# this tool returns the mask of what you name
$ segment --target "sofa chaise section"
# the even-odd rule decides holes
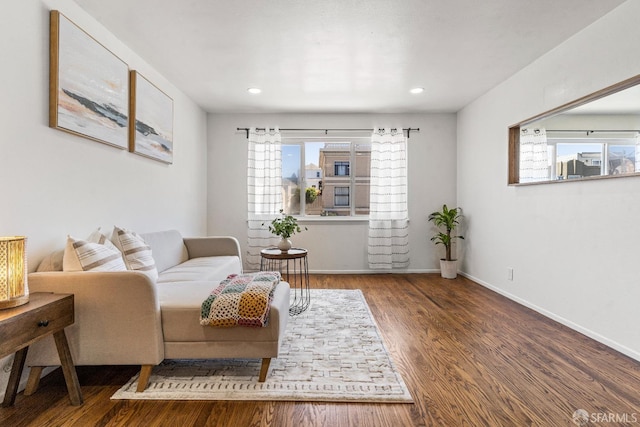
[[[29,275],[29,287],[32,292],[71,293],[75,295],[75,323],[66,330],[75,365],[142,365],[138,391],[144,390],[154,366],[166,359],[191,358],[259,358],[263,361],[259,379],[264,382],[271,357],[277,357],[288,319],[289,283],[281,282],[275,287],[268,323],[263,329],[240,326],[224,328],[199,325],[200,306],[217,284],[229,275],[242,273],[240,247],[236,239],[231,237],[211,237],[183,238],[177,230],[141,234],[151,249],[159,273],[157,281],[139,271],[107,272],[37,272]],[[32,369],[26,393],[34,392],[43,367],[60,365],[53,340],[42,340],[33,345],[29,352],[27,363]]]

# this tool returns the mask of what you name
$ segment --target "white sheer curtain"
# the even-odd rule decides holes
[[[520,132],[520,154],[519,183],[545,181],[549,179],[549,173],[546,132],[544,128],[540,129],[532,129],[522,128]]]
[[[402,129],[391,130],[387,128],[383,130],[374,129],[371,140],[371,169],[368,256],[369,268],[376,269],[406,268],[409,264],[407,190],[407,142]]]
[[[247,256],[245,261],[247,270],[258,270],[260,265],[260,250],[276,244],[278,239],[269,232],[267,225],[261,225],[270,221],[277,216],[282,208],[282,161],[281,138],[279,128],[260,130],[251,127],[248,138],[248,166],[247,170],[248,216],[248,243]]]

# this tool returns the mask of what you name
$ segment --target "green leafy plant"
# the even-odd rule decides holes
[[[317,198],[319,194],[319,191],[315,188],[311,187],[307,187],[305,191],[305,195],[306,203],[309,204],[313,203]]]
[[[441,244],[445,246],[445,261],[452,261],[451,250],[452,244],[455,239],[464,239],[464,236],[452,234],[459,224],[462,214],[461,208],[454,208],[450,209],[444,204],[441,211],[435,211],[429,215],[428,220],[433,222],[436,227],[444,229],[436,234],[430,239],[437,244],[435,245]]]
[[[281,217],[275,218],[269,226],[269,231],[273,234],[279,236],[284,239],[288,239],[289,238],[296,233],[302,232],[302,228],[298,224],[296,218],[290,215],[285,215],[282,209],[280,211]],[[307,230],[306,226],[304,229]]]

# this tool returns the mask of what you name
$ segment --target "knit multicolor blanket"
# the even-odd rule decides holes
[[[206,300],[202,303],[200,319],[200,324],[204,326],[214,326],[225,327],[238,326],[265,327],[268,321],[269,312],[275,286],[282,280],[279,272],[259,272],[250,274],[236,275],[230,275],[217,286]]]

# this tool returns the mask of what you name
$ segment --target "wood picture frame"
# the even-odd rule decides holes
[[[532,126],[539,126],[538,122],[563,114],[567,114],[572,110],[595,104],[608,97],[618,96],[621,92],[640,86],[640,74],[617,83],[559,106],[513,125],[508,128],[508,186],[521,186],[551,184],[559,184],[571,182],[581,182],[608,179],[614,179],[635,176],[640,176],[640,171],[632,173],[613,174],[609,175],[604,174],[567,179],[550,179],[532,182],[520,182],[520,134],[521,128]],[[617,98],[613,104],[607,105],[605,111],[616,111],[620,114],[630,114],[638,110],[637,95],[633,91],[623,99]],[[638,132],[638,129],[627,129],[627,125],[616,128],[615,125],[604,130],[596,130],[590,126],[583,130],[555,130],[555,132],[586,132],[613,133],[620,132],[625,133]]]
[[[122,149],[126,149],[128,145],[129,105],[128,99],[129,69],[127,64],[57,10],[51,10],[50,15],[50,77],[49,100],[49,126],[66,132],[84,137]]]
[[[143,156],[169,164],[173,164],[173,99],[136,71],[132,70],[130,74],[130,102],[129,151]]]

